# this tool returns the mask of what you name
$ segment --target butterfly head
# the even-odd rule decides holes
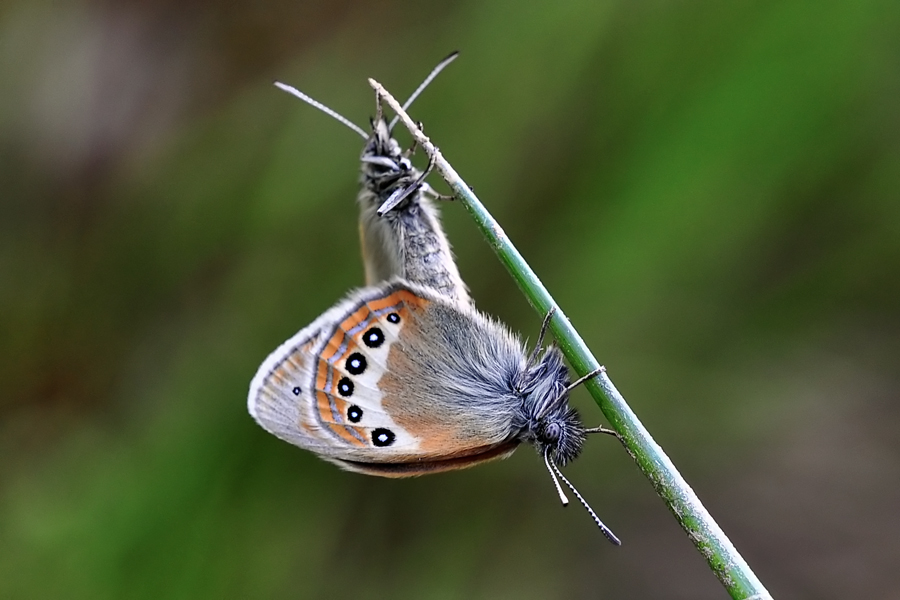
[[[413,183],[419,175],[401,149],[398,142],[391,136],[389,125],[381,116],[377,116],[372,122],[372,134],[368,139],[361,156],[363,182],[365,186],[375,192],[381,200],[386,199],[394,190],[405,187]]]
[[[584,429],[576,411],[568,406],[568,372],[558,348],[550,347],[537,364],[529,367],[523,374],[519,389],[523,402],[523,410],[520,416],[522,422],[518,424],[522,432],[520,436],[523,441],[533,444],[542,456],[548,454],[554,463],[563,465],[577,457],[581,450],[585,437]]]
[[[376,156],[391,160],[398,163],[408,163],[398,142],[393,138],[388,124],[382,115],[378,114],[371,122],[372,132],[363,150],[363,156]]]

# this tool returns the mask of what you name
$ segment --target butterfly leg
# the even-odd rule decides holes
[[[597,427],[585,429],[584,433],[590,434],[595,433],[601,433],[615,436],[616,437],[622,437],[614,430],[610,429],[603,426],[597,426]]]
[[[428,183],[423,183],[422,188],[423,193],[428,195],[432,199],[442,201],[454,201],[456,197],[452,195],[448,195],[440,193],[435,190]]]
[[[576,387],[600,374],[605,372],[606,370],[604,366],[601,366],[579,378],[568,386],[566,390],[567,392],[570,391]]]
[[[624,439],[619,433],[614,430],[601,426],[597,426],[597,427],[585,429],[583,433],[589,434],[600,433],[615,436],[620,442],[624,443]]]
[[[440,200],[455,200],[455,196],[442,194],[436,191],[428,184],[424,180],[433,170],[435,166],[435,160],[433,156],[430,158],[425,170],[417,180],[414,185],[420,186],[424,192],[428,193],[433,199]]]
[[[420,186],[423,193],[427,195],[434,200],[449,201],[455,200],[455,196],[443,194],[438,192],[428,184],[423,181]],[[408,158],[415,154],[418,147],[418,139],[414,139],[410,148],[403,152],[404,157]],[[429,162],[425,172],[419,180],[424,180],[424,177],[428,175],[434,168],[433,157]],[[417,121],[417,126],[424,134],[424,127],[421,121]]]
[[[425,178],[430,174],[434,167],[434,158],[432,157],[429,161],[428,165],[423,173],[412,183],[404,188],[397,189],[391,195],[376,211],[379,216],[383,216],[397,206],[410,195],[423,186]]]
[[[530,369],[536,362],[538,355],[543,348],[543,341],[553,316],[556,313],[557,307],[553,306],[548,312],[544,318],[542,324],[536,344],[531,354],[528,359],[526,364]]]
[[[407,158],[413,156],[418,148],[418,139],[414,138],[411,147],[404,151],[403,156]],[[416,124],[419,130],[424,133],[424,127],[421,121],[417,121]]]

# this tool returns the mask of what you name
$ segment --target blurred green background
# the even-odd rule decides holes
[[[625,544],[613,549],[579,507],[562,510],[538,456],[525,447],[509,460],[455,473],[398,482],[348,474],[263,432],[245,412],[248,381],[266,354],[362,281],[354,202],[361,140],[346,128],[270,85],[285,80],[364,126],[375,108],[370,75],[404,98],[450,49],[463,52],[410,111],[519,245],[634,408],[772,593],[783,598],[899,598],[900,523],[900,5],[889,1],[787,2],[456,1],[430,4],[398,2],[67,2],[11,0],[0,7],[0,586],[2,598],[724,598],[724,591],[632,462],[612,439],[592,439],[567,473]],[[462,274],[480,307],[534,340],[540,323],[458,204],[442,209]],[[581,390],[573,398],[588,423],[601,422],[599,410]]]

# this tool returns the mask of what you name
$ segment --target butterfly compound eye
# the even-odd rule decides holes
[[[554,442],[559,440],[562,434],[562,428],[560,424],[554,422],[547,425],[544,431],[544,435],[548,442],[549,441]]]

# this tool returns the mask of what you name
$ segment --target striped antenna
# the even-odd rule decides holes
[[[440,62],[431,72],[405,102],[402,107],[405,112],[421,93],[445,67],[455,60],[460,52],[454,51]],[[399,119],[399,115],[392,118],[387,131],[391,132]]]
[[[274,85],[280,89],[293,95],[314,107],[324,112],[345,125],[357,133],[366,140],[370,137],[364,130],[332,109],[315,100],[291,86],[275,81]]]
[[[549,457],[549,450],[544,451],[544,462],[558,493],[563,506],[568,506],[569,502],[556,476],[556,474],[551,466],[551,461]]]
[[[588,512],[607,539],[615,545],[621,545],[621,541],[615,535],[600,519],[574,486],[562,473],[555,463],[549,459],[549,453],[545,451],[545,462],[548,468],[554,476],[554,482],[560,494],[561,498],[566,499],[555,476],[557,476],[561,479],[577,498]],[[567,505],[567,499],[562,504]]]

